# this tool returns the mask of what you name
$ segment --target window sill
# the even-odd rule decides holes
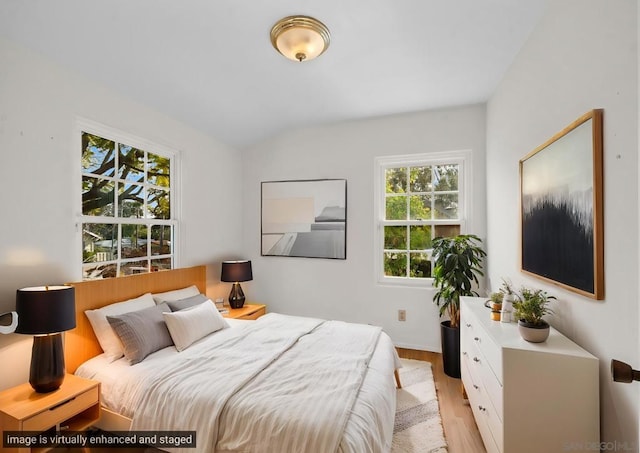
[[[382,277],[378,279],[377,284],[381,286],[399,287],[416,288],[433,289],[433,278],[421,279],[414,278],[396,277]]]

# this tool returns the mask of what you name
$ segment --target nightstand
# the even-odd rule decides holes
[[[25,431],[42,433],[53,428],[57,431],[82,431],[87,429],[100,419],[100,382],[84,379],[73,375],[67,374],[60,388],[49,393],[36,393],[28,383],[0,392],[0,431]],[[9,448],[1,451],[21,453],[48,451],[48,448]]]
[[[241,319],[250,320],[254,320],[266,314],[266,305],[262,304],[244,304],[243,308],[235,309],[229,308],[229,313],[222,315],[227,318]]]

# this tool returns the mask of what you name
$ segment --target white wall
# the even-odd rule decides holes
[[[182,157],[182,231],[184,239],[180,265],[210,264],[208,279],[210,295],[220,295],[228,291],[225,285],[219,285],[219,260],[235,257],[242,239],[240,230],[241,204],[241,162],[239,153],[210,138],[156,112],[125,99],[6,40],[0,38],[0,157],[0,209],[0,313],[15,308],[15,290],[21,287],[75,281],[81,279],[79,238],[75,225],[80,206],[80,153],[74,133],[76,116],[84,117],[179,150]],[[15,335],[0,335],[0,390],[27,380],[30,355],[31,337]]]
[[[613,384],[609,370],[610,359],[615,358],[640,366],[638,343],[638,139],[637,17],[635,1],[565,0],[551,2],[546,13],[515,60],[487,107],[487,213],[489,276],[494,285],[503,277],[511,277],[514,283],[543,288],[558,297],[550,323],[600,359],[602,440],[627,442],[628,451],[638,451],[638,385]],[[594,301],[519,273],[519,191],[518,160],[584,113],[594,108],[604,108],[605,301]]]
[[[485,148],[485,109],[484,104],[459,108],[386,117],[293,131],[243,152],[244,184],[244,241],[246,254],[253,264],[254,281],[243,285],[248,298],[269,304],[269,310],[292,314],[330,318],[381,325],[398,346],[440,351],[439,322],[437,308],[432,302],[432,289],[382,286],[375,282],[374,267],[374,158],[380,156],[469,149],[473,151],[474,232],[484,238],[485,212],[484,172]],[[334,260],[260,256],[260,181],[318,178],[347,178],[347,260]],[[397,322],[397,309],[407,310],[407,322]]]

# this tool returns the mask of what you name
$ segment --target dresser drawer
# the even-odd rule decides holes
[[[473,348],[469,353],[462,353],[463,361],[466,361],[475,384],[481,386],[486,395],[488,400],[494,408],[500,420],[503,420],[503,387],[497,379],[487,361],[485,357],[479,352],[477,348]]]
[[[478,332],[483,332],[479,322],[477,321],[475,317],[467,316],[461,324],[461,341],[460,346],[462,354],[466,353],[472,356],[479,353],[477,351],[476,338],[478,338]]]
[[[480,392],[481,397],[479,398],[474,411],[474,416],[478,424],[487,452],[492,452],[503,453],[503,439],[502,434],[503,430],[503,426],[498,419],[496,414],[491,404],[488,404],[481,391]],[[480,430],[480,425],[483,425],[483,430]]]
[[[497,378],[492,369],[488,364],[480,359],[480,362],[476,363],[482,384],[486,390],[489,399],[494,408],[497,415],[502,422],[503,418],[503,386]]]
[[[502,420],[499,418],[495,408],[492,404],[487,404],[485,408],[482,412],[486,418],[489,429],[491,432],[492,438],[500,452],[504,451],[504,438],[503,440],[504,426]]]
[[[465,367],[471,380],[471,385],[477,390],[482,383],[480,373],[479,375],[478,370],[473,361],[473,355],[463,351],[461,358],[461,365],[465,365]],[[463,378],[463,382],[467,385],[467,384]]]
[[[28,418],[23,421],[22,428],[23,431],[43,431],[55,425],[60,422],[68,419],[94,405],[99,401],[99,387],[96,386],[76,396]]]
[[[497,417],[491,405],[488,400],[485,390],[482,386],[482,383],[473,380],[477,378],[472,371],[474,368],[469,359],[463,359],[461,366],[461,373],[471,408],[486,449],[488,453],[502,453],[502,447],[501,428],[496,431],[496,427],[491,425],[495,422]],[[494,439],[495,435],[499,436],[499,443]]]
[[[464,318],[463,322],[461,319],[461,347],[466,346],[470,348],[473,344],[473,339],[475,336],[475,331],[478,324],[475,318],[469,315]]]
[[[467,392],[467,395],[469,398],[473,388],[474,389],[477,390],[479,387],[475,382],[473,377],[469,369],[469,365],[466,358],[462,356],[461,363],[461,377],[465,391]]]
[[[492,370],[499,382],[502,383],[502,365],[501,348],[492,338],[483,327],[480,322],[476,321],[470,333],[471,341],[478,353],[484,357],[486,363]]]

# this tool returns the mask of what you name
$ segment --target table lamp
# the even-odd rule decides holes
[[[223,282],[234,282],[229,297],[229,303],[232,308],[242,308],[245,301],[245,297],[239,282],[243,282],[252,280],[252,269],[250,260],[245,260],[241,261],[222,261],[221,280]]]
[[[18,325],[15,333],[34,335],[31,361],[29,382],[37,393],[46,393],[58,389],[64,380],[65,370],[64,355],[61,332],[75,328],[76,324],[75,311],[75,288],[71,286],[45,286],[43,287],[30,287],[17,290],[16,303],[16,310],[18,314]]]

